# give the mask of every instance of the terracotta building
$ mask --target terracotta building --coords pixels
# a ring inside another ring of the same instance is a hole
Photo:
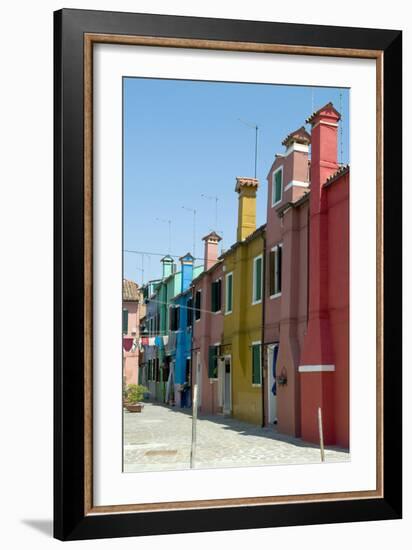
[[[134,281],[123,279],[123,301],[122,322],[123,344],[123,379],[125,385],[138,383],[139,352],[138,345],[140,320],[141,318],[140,310],[141,302],[141,295],[139,287]]]
[[[223,373],[219,373],[218,352],[223,340],[224,285],[223,262],[218,259],[219,254],[218,249],[221,238],[215,231],[203,237],[204,245],[204,271],[194,279],[192,284],[193,298],[193,303],[202,304],[193,322],[192,363],[193,380],[198,384],[198,405],[200,414],[215,414],[223,412]]]
[[[314,442],[319,442],[318,413],[321,408],[325,444],[337,444],[343,447],[349,447],[349,168],[337,165],[337,142],[339,114],[331,104],[327,104],[312,115],[307,122],[312,126],[310,135],[303,127],[288,135],[283,143],[286,149],[284,154],[277,155],[268,175],[268,190],[264,322],[264,406],[266,424],[277,422],[278,430]],[[309,161],[309,145],[312,150]]]

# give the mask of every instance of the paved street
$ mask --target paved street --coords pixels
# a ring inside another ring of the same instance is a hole
[[[272,427],[262,428],[222,416],[200,417],[197,423],[197,439],[195,467],[202,468],[252,466],[283,464],[320,463],[320,448],[297,439],[279,434]],[[134,413],[124,412],[124,472],[185,469],[190,468],[190,461],[192,426],[191,412],[146,402],[142,413]],[[326,462],[338,462],[351,460],[349,453],[338,448],[330,448],[325,451]]]

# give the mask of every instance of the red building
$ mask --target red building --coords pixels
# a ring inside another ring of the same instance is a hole
[[[349,168],[337,163],[337,146],[339,114],[330,102],[312,115],[307,121],[312,126],[310,135],[303,127],[288,135],[283,143],[286,149],[284,154],[277,155],[268,175],[268,200],[267,213],[265,300],[264,313],[265,373],[264,400],[265,418],[267,425],[277,421],[279,431],[319,443],[318,410],[322,412],[324,442],[349,448]],[[309,145],[312,150],[309,161]]]

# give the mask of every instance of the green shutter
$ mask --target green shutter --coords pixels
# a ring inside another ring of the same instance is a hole
[[[122,327],[123,334],[127,334],[128,332],[128,311],[127,309],[123,309],[122,325],[123,329]]]
[[[261,348],[260,344],[255,344],[257,345],[252,345],[252,384],[261,384]]]
[[[217,378],[217,346],[209,346],[208,368],[208,378],[215,379]]]
[[[230,274],[227,277],[227,283],[226,287],[227,295],[226,302],[227,306],[227,310],[228,312],[232,311],[233,291],[233,276],[234,275]]]
[[[282,176],[282,170],[278,170],[275,175],[275,203],[281,200],[281,196]]]
[[[255,289],[254,287],[255,292],[254,301],[256,302],[262,299],[262,258],[260,257],[256,259],[255,264]]]

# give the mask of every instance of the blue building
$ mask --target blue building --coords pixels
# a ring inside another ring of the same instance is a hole
[[[203,266],[194,267],[194,258],[189,252],[186,255],[180,258],[181,266],[181,284],[180,293],[175,296],[171,302],[169,310],[170,320],[169,318],[170,339],[174,344],[175,349],[173,360],[173,374],[174,396],[175,404],[180,407],[187,407],[191,406],[191,370],[192,336],[193,308],[191,282],[203,270]]]

